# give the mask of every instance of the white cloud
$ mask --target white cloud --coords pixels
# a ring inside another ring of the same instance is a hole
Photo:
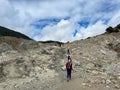
[[[57,40],[65,42],[65,41],[69,41],[69,40],[74,38],[72,34],[75,28],[75,24],[71,22],[68,20],[62,20],[56,25],[52,26],[48,26],[44,28],[41,32],[41,33],[40,37],[39,35],[34,38],[37,40],[53,40],[57,41]]]
[[[42,0],[37,0],[33,1],[35,0],[30,0],[30,2],[28,2],[28,0],[19,1],[17,0],[12,0],[13,6],[14,4],[15,9],[17,9],[22,13],[26,13],[26,12],[33,16],[33,17],[38,18],[54,17],[64,17],[69,16],[69,12],[74,6],[75,8],[76,2],[73,1],[75,0],[71,0],[71,2],[70,2],[67,0],[59,0],[61,1],[55,0],[48,0],[40,1]],[[27,4],[27,8],[26,6]]]
[[[101,34],[105,32],[105,28],[108,26],[104,25],[104,22],[103,21],[99,21],[97,22],[93,25],[90,25],[86,28],[81,28],[79,33],[77,33],[82,35],[81,39],[82,37],[83,39],[88,37],[92,37],[92,36]]]
[[[108,24],[109,25],[114,27],[119,24],[120,24],[120,11],[118,11],[111,19]]]
[[[88,37],[93,37],[91,36],[102,34],[104,31],[105,33],[105,28],[108,26],[104,25],[104,22],[103,21],[99,21],[94,24],[95,25],[90,25],[86,28],[82,27],[78,27],[78,25],[73,22],[72,22],[68,20],[61,20],[57,25],[53,26],[48,26],[44,28],[41,32],[41,35],[39,35],[33,38],[39,41],[40,40],[45,40],[43,41],[50,40],[56,40],[54,41],[58,40],[64,42],[77,40],[84,39]],[[74,30],[77,30],[78,31],[75,37],[73,35]]]
[[[0,21],[1,19],[0,25],[3,26],[7,27],[14,30],[21,32],[37,40],[51,40],[68,41],[72,41],[78,39],[85,38],[103,33],[104,31],[105,33],[105,28],[110,25],[113,26],[115,26],[120,23],[120,0],[109,0],[111,1],[105,0],[94,0],[94,2],[90,0],[44,0],[0,0]],[[39,34],[35,35],[36,31],[36,28],[33,26],[31,26],[32,23],[36,23],[34,22],[41,19],[47,19],[50,18],[61,18],[60,22],[52,26],[50,25],[48,25],[41,30],[37,29],[37,32],[41,33]],[[87,28],[84,27],[79,25],[78,22],[82,21],[86,21],[86,19],[89,23],[89,24]],[[73,37],[73,33],[75,29],[76,30],[78,31],[75,37]],[[108,20],[108,21],[105,25],[104,20]],[[65,20],[63,19],[67,17],[69,17],[69,19]]]
[[[31,28],[30,23],[32,22],[32,18],[31,18],[30,14],[26,13],[20,13],[20,11],[14,8],[14,6],[7,0],[0,0],[0,21],[1,19],[0,25],[6,27],[17,31],[30,36],[31,34],[32,36],[31,32],[32,34],[33,32]]]

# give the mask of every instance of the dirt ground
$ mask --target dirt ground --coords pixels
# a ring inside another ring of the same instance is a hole
[[[92,84],[88,82],[87,84],[86,79],[88,78],[81,77],[79,73],[72,73],[72,79],[68,81],[67,82],[66,75],[66,71],[62,72],[60,72],[59,76],[49,79],[47,78],[42,80],[40,79],[32,79],[30,80],[29,78],[25,80],[24,79],[22,80],[23,79],[18,80],[14,80],[14,83],[13,80],[5,82],[0,84],[0,90],[120,90],[120,89],[113,87],[109,85],[97,83]]]
[[[84,79],[78,77],[74,75],[73,75],[71,80],[70,81],[64,80],[63,83],[62,83],[54,90],[120,90],[120,89],[112,88],[108,86],[102,85],[103,84],[97,85],[98,84],[90,85],[82,82],[84,82]]]

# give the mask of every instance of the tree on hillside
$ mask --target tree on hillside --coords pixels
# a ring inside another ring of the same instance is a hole
[[[110,26],[110,28],[109,26],[106,30],[107,33],[119,32],[119,29],[115,27],[116,28],[114,28]],[[118,26],[119,27],[120,29],[120,26]]]
[[[115,30],[110,26],[110,28],[109,26],[106,30],[106,32],[111,33]]]
[[[120,24],[115,27],[118,29],[120,29]]]

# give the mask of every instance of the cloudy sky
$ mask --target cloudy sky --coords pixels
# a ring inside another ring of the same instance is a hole
[[[70,41],[78,40],[104,33],[106,27],[111,26],[115,27],[116,25],[120,23],[120,0],[0,0],[0,26],[3,26],[9,28],[27,35],[35,40],[40,41],[50,40],[61,41],[65,42]]]

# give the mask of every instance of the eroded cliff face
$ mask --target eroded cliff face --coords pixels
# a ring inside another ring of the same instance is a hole
[[[95,85],[96,84],[104,85],[105,87],[109,87],[114,88],[113,90],[117,88],[119,89],[120,83],[120,71],[119,73],[120,67],[120,32],[115,33],[105,34],[82,40],[80,40],[69,43],[48,42],[46,43],[33,41],[31,40],[26,40],[18,38],[8,37],[0,37],[0,86],[1,90],[7,90],[8,88],[11,90],[27,90],[27,88],[30,90],[52,90],[58,86],[56,85],[59,85],[66,80],[66,75],[65,66],[67,58],[67,51],[68,47],[70,49],[73,65],[73,73],[74,77],[81,79],[81,83],[84,85],[82,86],[90,87]]]

